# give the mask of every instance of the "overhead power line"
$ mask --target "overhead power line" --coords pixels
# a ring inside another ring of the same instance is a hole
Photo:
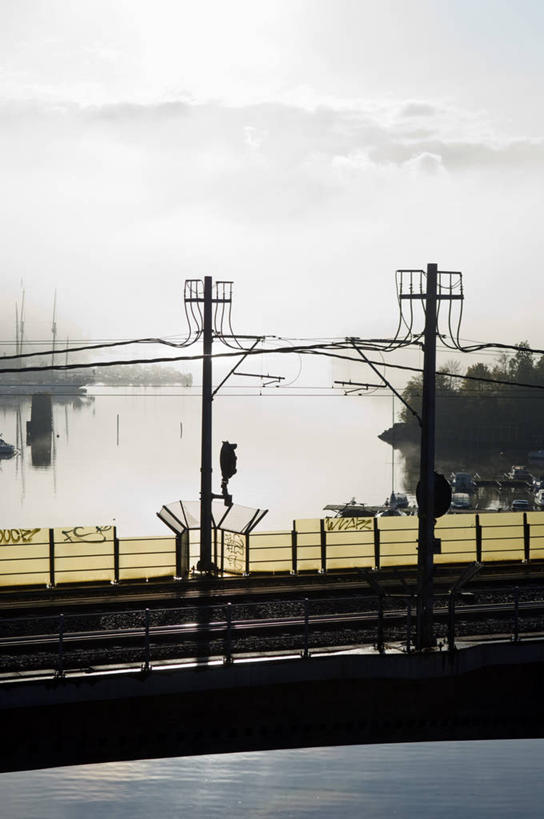
[[[137,364],[184,362],[202,361],[203,354],[176,356],[165,356],[142,359],[121,360],[55,365],[48,365],[19,368],[0,368],[0,374],[29,373],[34,372],[57,371],[61,372],[79,369],[86,369]],[[306,355],[320,355],[353,362],[358,360],[351,355],[344,354],[352,351],[351,341],[340,343],[292,346],[272,348],[257,348],[253,350],[247,351],[248,356],[267,354],[289,354],[294,353]],[[544,390],[544,384],[533,384],[502,379],[477,376],[464,375],[457,373],[440,371],[440,375],[457,379],[506,386]],[[368,364],[419,374],[423,372],[422,368],[368,359]],[[240,355],[240,350],[213,354],[213,359],[229,359]],[[354,339],[360,348],[370,350],[378,348],[367,346],[367,342]]]
[[[150,338],[152,337],[102,343],[77,346],[70,346],[62,349],[46,350],[2,356],[0,361],[29,358],[43,356],[58,355],[77,352],[126,346],[137,344],[156,344],[168,346],[175,348],[182,348],[190,345],[187,341],[178,343],[161,338]],[[95,364],[92,366],[101,366],[101,364]],[[195,341],[197,340],[197,336],[195,336]]]

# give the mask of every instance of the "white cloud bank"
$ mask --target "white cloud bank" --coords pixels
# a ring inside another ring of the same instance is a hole
[[[466,272],[467,316],[477,314],[469,298],[488,301],[484,315],[467,333],[516,340],[526,323],[511,316],[511,298],[496,285],[521,264],[525,271],[539,262],[539,226],[544,168],[544,140],[537,138],[505,138],[495,133],[486,118],[434,100],[412,99],[397,101],[308,106],[267,103],[240,106],[179,100],[150,104],[125,103],[91,106],[19,100],[0,103],[0,166],[4,188],[0,213],[6,239],[0,251],[0,262],[13,284],[8,303],[21,277],[45,302],[56,285],[63,291],[61,299],[92,336],[172,332],[181,324],[180,296],[183,279],[208,273],[237,281],[238,310],[246,330],[299,334],[388,333],[394,327],[393,272],[396,267],[422,266],[429,260]],[[521,309],[529,308],[532,300],[520,292]],[[542,291],[539,274],[530,285]]]

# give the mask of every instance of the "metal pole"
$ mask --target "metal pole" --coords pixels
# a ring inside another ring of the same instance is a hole
[[[455,650],[455,597],[456,593],[455,589],[451,589],[449,594],[448,607],[448,648],[451,653]]]
[[[64,630],[65,626],[64,619],[64,615],[62,612],[59,616],[59,632],[58,655],[58,659],[56,677],[64,677]]]
[[[519,639],[519,588],[520,587],[516,586],[514,592],[514,628],[513,641],[518,643]]]
[[[232,626],[232,605],[229,601],[226,606],[226,639],[225,652],[224,663],[228,664],[232,663],[232,632],[231,634]]]
[[[146,672],[150,670],[150,612],[149,608],[145,608],[145,633],[144,656],[144,664],[142,670]]]
[[[304,646],[302,656],[305,660],[309,658],[309,600],[306,596],[303,601],[304,615]]]
[[[395,491],[395,426],[394,428],[395,423],[394,394],[392,394],[392,432],[393,436],[392,449],[392,463],[391,492],[391,501],[393,498],[392,497]]]
[[[433,562],[434,540],[434,500],[435,418],[436,329],[437,325],[437,264],[427,264],[425,306],[424,359],[420,469],[420,483],[421,503],[419,507],[418,558],[419,593],[417,601],[417,647],[419,651],[434,645],[433,628]]]
[[[411,653],[411,640],[412,618],[412,601],[410,596],[407,600],[407,612],[406,635],[406,649],[408,654]]]
[[[377,637],[377,649],[380,653],[384,653],[384,617],[383,598],[383,594],[380,594],[378,598],[378,614]]]
[[[201,472],[201,485],[200,510],[201,514],[200,529],[200,560],[198,566],[199,570],[207,573],[211,572],[212,565],[211,554],[211,533],[212,473],[212,361],[212,279],[209,275],[204,280],[203,331],[202,402]]]

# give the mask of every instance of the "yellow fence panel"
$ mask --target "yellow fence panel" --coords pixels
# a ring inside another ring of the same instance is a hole
[[[295,527],[297,534],[297,571],[318,571],[321,567],[321,523],[320,519],[303,519],[295,521]]]
[[[374,519],[369,517],[335,518],[323,518],[326,542],[326,569],[372,568],[375,566],[374,531]]]
[[[379,518],[380,542],[380,566],[405,566],[417,564],[418,516],[388,516]]]
[[[24,556],[24,551],[23,553],[15,559],[6,559],[2,558],[0,562],[0,587],[4,586],[37,585],[47,585],[50,579],[49,570],[49,555],[40,557],[36,554],[28,558]]]
[[[380,566],[417,566],[417,541],[419,520],[417,516],[388,516],[377,518],[345,518],[301,519],[295,521],[297,571],[319,571],[322,566],[322,537],[326,548],[326,569],[372,568],[375,564],[375,544],[374,527],[378,526],[380,543]],[[115,569],[113,526],[57,527],[53,533],[54,583],[83,583],[91,581],[113,581]],[[0,587],[49,584],[51,577],[49,530],[45,528],[2,528],[0,532]],[[172,536],[119,538],[119,580],[174,576],[176,571],[176,539]],[[479,517],[482,534],[482,562],[503,560],[520,561],[525,555],[523,513],[482,513]],[[476,560],[476,514],[444,515],[436,524],[436,537],[441,539],[441,551],[434,559],[437,564],[472,562]],[[254,573],[287,573],[293,570],[292,531],[254,532],[249,537],[249,572]],[[248,566],[246,551],[247,537],[234,532],[220,531],[212,541],[212,558],[229,574],[243,574]],[[527,512],[530,535],[530,559],[544,559],[544,512]],[[200,532],[192,529],[189,533],[190,566],[196,568],[200,555]]]
[[[322,520],[318,518],[316,519],[298,519],[294,521],[294,527],[298,534],[303,534],[312,533],[316,534],[316,537],[319,538],[320,528],[320,520]]]
[[[524,560],[523,513],[490,513],[480,515],[480,523],[482,527],[482,562],[488,562],[503,560]]]
[[[282,572],[289,573],[292,569],[292,560],[291,531],[285,531],[250,533],[250,573],[261,572],[271,573]]]
[[[68,582],[72,583],[106,581],[112,582],[114,578],[114,527],[109,526],[90,526],[60,527],[54,529],[55,584]]]
[[[113,550],[110,554],[103,553],[92,556],[88,554],[80,556],[64,557],[55,559],[55,583],[75,583],[105,581],[113,582],[114,578],[114,561]]]
[[[189,530],[189,564],[191,569],[195,569],[200,559],[200,531],[194,530]],[[213,541],[212,543],[212,550],[213,548]]]
[[[0,587],[30,585],[46,585],[50,582],[49,545],[49,528],[0,528]]]
[[[527,521],[530,526],[530,559],[544,559],[544,512],[541,511],[527,512]]]
[[[299,544],[297,550],[297,571],[319,571],[321,567],[321,546],[316,546],[301,544]]]
[[[468,563],[476,561],[477,557],[476,542],[476,517],[474,513],[468,514],[447,514],[437,520],[435,528],[435,536],[441,539],[441,552],[433,557],[436,564],[444,563]]]
[[[175,576],[176,560],[176,537],[149,537],[140,539],[132,538],[120,539],[119,544],[119,579],[146,579],[157,577]]]
[[[30,544],[17,545],[9,547],[0,547],[0,566],[6,561],[20,560],[27,561],[34,559],[45,559],[49,560],[49,544],[35,544]],[[0,572],[3,570],[0,568]]]
[[[331,569],[372,568],[375,566],[375,559],[374,546],[369,547],[364,544],[335,544],[337,545],[327,546],[327,570]]]

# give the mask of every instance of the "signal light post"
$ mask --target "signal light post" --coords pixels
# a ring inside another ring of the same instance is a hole
[[[229,316],[229,330],[230,328],[230,307],[232,303],[232,281],[220,281],[215,283],[215,296],[213,292],[212,276],[207,276],[202,280],[187,280],[185,284],[185,305],[198,304],[199,319],[192,313],[203,339],[202,391],[200,524],[200,558],[197,565],[199,571],[206,574],[212,574],[216,569],[212,561],[212,499],[222,498],[226,506],[232,506],[232,496],[228,494],[228,480],[236,473],[236,444],[224,441],[221,454],[222,494],[214,494],[212,490],[212,414],[213,398],[232,374],[271,379],[268,383],[282,381],[284,377],[243,373],[238,373],[237,368],[255,349],[261,338],[260,336],[228,335],[222,329],[226,311]],[[212,349],[215,331],[216,338],[226,343],[227,337],[237,341],[240,358],[214,390],[212,384]],[[242,347],[239,342],[239,338],[253,342],[250,347]],[[219,313],[219,327],[214,326],[214,320],[216,324]],[[212,305],[216,305],[215,319]]]

